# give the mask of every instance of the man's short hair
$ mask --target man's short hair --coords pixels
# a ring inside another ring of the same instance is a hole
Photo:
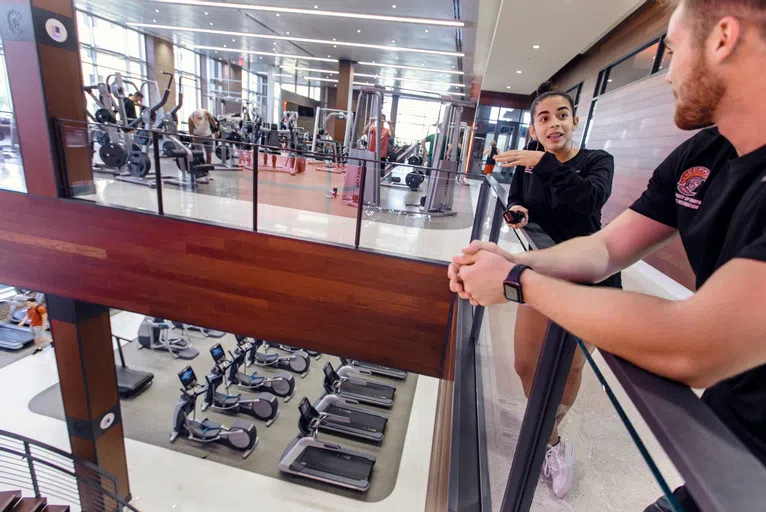
[[[742,22],[752,23],[758,30],[762,38],[766,39],[766,3],[762,0],[674,0],[673,5],[683,4],[687,14],[691,20],[695,38],[699,41],[705,39],[717,22],[725,16],[734,16]]]
[[[37,302],[35,298],[28,298],[26,302],[38,303]]]
[[[145,96],[140,91],[136,91],[133,95],[134,97],[138,97],[142,98]]]

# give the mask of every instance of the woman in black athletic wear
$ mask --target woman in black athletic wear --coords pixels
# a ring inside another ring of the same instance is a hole
[[[509,195],[509,210],[521,213],[524,217],[512,228],[523,228],[529,221],[537,223],[557,244],[576,237],[589,235],[601,229],[601,210],[611,194],[614,166],[613,157],[606,151],[579,149],[571,139],[580,122],[575,115],[573,101],[565,92],[552,90],[548,83],[541,86],[531,108],[533,124],[529,127],[532,139],[538,143],[529,147],[539,147],[539,151],[522,150],[505,152],[495,157],[497,163],[507,167],[516,166]],[[575,400],[580,386],[585,357],[578,349],[575,357],[553,430],[544,466],[544,476],[549,477],[556,496],[563,497],[571,487],[573,479],[574,446],[561,441],[558,434],[558,425]],[[515,368],[522,382],[525,394],[529,395],[547,326],[548,319],[530,307],[520,305],[517,313],[514,342]],[[603,286],[622,287],[619,274],[598,285]]]

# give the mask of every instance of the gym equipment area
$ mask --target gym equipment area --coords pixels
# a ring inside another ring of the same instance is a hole
[[[250,337],[217,332],[200,327],[193,329],[180,322],[122,312],[116,316],[135,317],[138,326],[134,339],[114,335],[116,368],[126,437],[292,483],[342,495],[357,500],[375,502],[385,498],[394,487],[403,451],[419,376],[396,370],[311,351],[312,355],[297,348]],[[57,384],[34,397],[29,405],[32,412],[62,419],[63,409]],[[262,361],[266,359],[292,357],[310,369]],[[199,354],[191,360],[176,356],[192,348]],[[376,367],[380,372],[372,376],[363,369]],[[180,339],[195,347],[174,346]],[[154,336],[156,348],[148,346]]]

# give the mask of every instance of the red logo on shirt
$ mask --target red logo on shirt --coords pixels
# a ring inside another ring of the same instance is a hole
[[[677,188],[680,193],[687,197],[695,197],[700,186],[706,181],[710,174],[710,170],[704,167],[693,167],[684,172],[678,184]]]

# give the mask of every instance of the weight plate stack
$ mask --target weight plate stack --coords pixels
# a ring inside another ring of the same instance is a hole
[[[135,135],[134,140],[138,145],[143,146],[149,145],[151,139],[150,135],[147,131],[143,130],[139,130]]]
[[[128,156],[123,146],[110,142],[109,142],[99,147],[99,156],[106,166],[117,169],[123,167],[127,161]]]
[[[171,141],[164,141],[162,145],[163,153],[164,157],[170,157],[175,150],[176,148],[175,143]]]
[[[413,191],[417,191],[424,180],[424,176],[420,171],[415,171],[407,174],[405,178],[405,182],[408,187]]]
[[[421,166],[423,162],[422,158],[421,157],[416,155],[412,155],[407,159],[407,163],[410,165]]]
[[[96,111],[94,116],[99,123],[115,123],[115,118],[112,112],[105,108],[101,108]]]
[[[100,130],[95,132],[95,140],[98,144],[102,146],[109,143],[110,139],[108,133],[105,131],[100,131]]]
[[[128,160],[128,169],[131,176],[143,178],[147,175],[151,168],[151,162],[148,156],[140,151],[132,151]]]

